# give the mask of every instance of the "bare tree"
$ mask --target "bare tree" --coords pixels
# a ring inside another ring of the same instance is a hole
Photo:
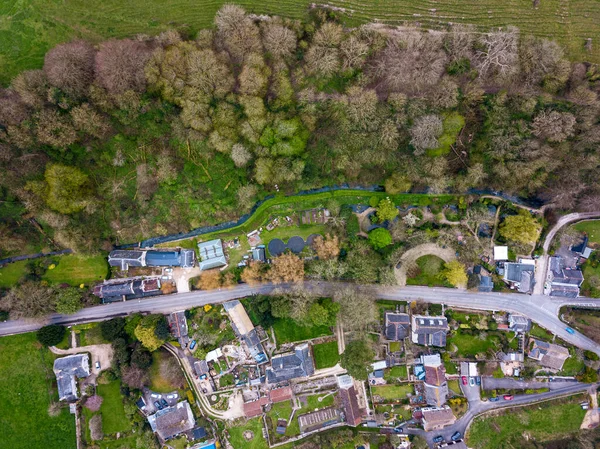
[[[217,28],[217,40],[219,44],[223,46],[230,55],[233,62],[237,64],[242,63],[247,55],[260,52],[261,46],[259,28],[246,13],[244,9],[236,5],[230,4],[226,4],[216,13],[215,20],[215,24]]]
[[[538,137],[545,139],[551,142],[563,142],[574,133],[574,128],[576,121],[575,116],[570,113],[565,113],[554,111],[543,111],[535,117],[532,126],[532,133]]]
[[[127,39],[121,40],[109,40],[101,44],[95,58],[96,78],[98,83],[112,95],[119,95],[128,90],[132,90],[141,94],[145,89],[146,85],[146,80],[144,70],[146,64],[150,58],[153,50],[150,42]]]
[[[282,57],[291,56],[296,49],[297,43],[297,37],[294,31],[280,24],[274,23],[268,23],[263,28],[262,38],[265,50],[275,57]]]
[[[338,24],[331,22],[325,22],[315,34],[310,47],[305,57],[306,65],[310,73],[320,76],[328,77],[339,71],[341,64],[341,57],[339,48],[344,35],[343,28]]]
[[[75,41],[73,42],[59,45],[55,47],[46,54],[44,64],[44,70],[51,85],[76,98],[87,96],[88,89],[94,78],[94,67],[95,51],[91,44],[84,41]]]
[[[375,301],[369,294],[361,292],[353,288],[346,287],[338,290],[333,294],[333,299],[340,304],[340,318],[343,325],[347,330],[364,330],[370,325],[376,322],[377,318],[376,313]]]
[[[513,27],[508,27],[506,31],[497,31],[488,33],[482,36],[478,45],[475,57],[476,66],[481,77],[485,78],[492,77],[497,77],[502,80],[510,79],[518,70],[518,48],[519,34],[517,29]]]
[[[67,115],[62,115],[54,109],[43,109],[35,116],[37,124],[37,138],[39,142],[58,148],[64,148],[74,143],[77,139],[77,133],[71,121]]]
[[[443,131],[442,119],[436,115],[427,115],[418,118],[410,129],[411,138],[410,143],[415,149],[415,155],[422,155],[426,150],[436,148],[439,144],[438,139],[441,135]]]
[[[243,145],[238,143],[233,145],[231,152],[231,157],[234,163],[238,167],[245,167],[252,158],[251,154]]]
[[[522,41],[520,47],[520,70],[525,82],[534,85],[542,85],[548,90],[554,92],[565,86],[571,71],[571,66],[568,60],[564,59],[564,53],[562,49],[556,42],[531,36],[525,36]]]
[[[254,204],[256,200],[256,196],[258,193],[258,188],[255,184],[241,185],[236,194],[239,205],[245,210],[250,209]]]
[[[110,123],[104,116],[95,110],[87,103],[85,103],[80,106],[73,108],[70,113],[73,124],[77,129],[97,138],[102,138],[110,131]]]
[[[121,368],[122,379],[125,384],[134,389],[142,389],[149,381],[149,377],[147,371],[135,365],[125,366]]]
[[[91,417],[89,422],[90,436],[93,441],[99,441],[104,438],[104,434],[102,428],[102,418],[101,414],[97,414]]]
[[[23,102],[31,107],[38,108],[42,107],[46,100],[48,85],[48,80],[43,70],[29,70],[21,73],[13,80],[12,85],[13,89],[19,94]]]
[[[340,44],[340,48],[342,59],[342,63],[343,69],[357,69],[363,66],[369,53],[369,47],[368,43],[362,40],[354,34]]]
[[[284,254],[277,257],[273,258],[271,268],[268,274],[269,278],[273,283],[296,282],[301,282],[304,278],[304,260],[293,254]]]
[[[18,93],[11,89],[0,89],[0,125],[8,126],[11,125],[18,125],[29,116],[29,111],[27,105],[22,100]]]
[[[40,284],[32,281],[27,281],[11,289],[5,297],[0,300],[0,308],[9,312],[12,319],[29,318],[39,318],[54,311],[55,298],[55,294],[52,288]]]

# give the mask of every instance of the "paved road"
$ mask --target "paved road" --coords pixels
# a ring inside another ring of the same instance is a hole
[[[536,282],[533,293],[539,295],[543,294],[544,286],[547,276],[549,257],[548,252],[553,240],[560,229],[571,223],[587,219],[600,218],[600,212],[591,212],[587,213],[574,213],[568,214],[560,218],[555,225],[551,228],[546,237],[543,244],[543,255],[537,260],[536,275],[535,273]]]
[[[572,380],[570,381],[555,381],[551,382],[533,381],[523,381],[513,378],[502,378],[498,379],[491,377],[484,377],[482,380],[482,386],[484,390],[505,389],[539,389],[548,388],[551,390],[558,390],[573,386],[576,382]]]
[[[491,293],[469,292],[457,289],[433,288],[418,286],[400,287],[373,286],[327,282],[305,282],[304,285],[319,294],[329,295],[346,285],[350,285],[357,289],[367,291],[382,299],[409,301],[424,301],[432,303],[442,303],[449,306],[480,310],[516,312],[525,315],[560,338],[580,348],[592,351],[600,355],[600,345],[580,333],[570,334],[566,331],[566,325],[558,319],[558,311],[561,306],[584,304],[588,307],[600,307],[600,300],[584,298],[554,300],[550,296],[509,293]],[[270,293],[274,288],[290,288],[287,284],[280,285],[264,284],[256,286],[241,284],[229,289],[191,292],[109,304],[86,308],[70,316],[55,314],[43,322],[21,321],[8,321],[0,324],[0,336],[34,331],[49,323],[63,324],[67,325],[104,320],[137,312],[166,313],[253,295]]]
[[[443,436],[446,441],[451,441],[451,436],[458,431],[464,436],[470,425],[475,417],[483,413],[496,409],[526,405],[563,396],[568,396],[577,393],[586,391],[590,388],[590,384],[576,383],[561,389],[537,394],[525,395],[515,395],[513,400],[507,401],[501,399],[497,402],[490,402],[474,401],[470,403],[468,411],[453,425],[437,431],[426,432],[421,429],[405,429],[405,432],[410,434],[419,435],[426,439],[430,447],[434,447],[433,438],[439,435]]]

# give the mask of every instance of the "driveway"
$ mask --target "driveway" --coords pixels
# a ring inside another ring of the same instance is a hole
[[[66,350],[60,349],[53,346],[49,348],[54,354],[63,355],[68,355],[82,353],[90,353],[91,357],[91,374],[98,375],[103,370],[110,368],[113,355],[113,350],[111,344],[100,344],[96,345],[92,345],[68,349]],[[96,369],[96,362],[100,361],[100,369]]]
[[[504,378],[498,379],[490,377],[486,377],[482,379],[482,385],[484,390],[505,389],[541,389],[548,388],[551,390],[558,390],[566,388],[573,385],[577,381],[555,381],[551,382],[531,381],[523,381],[513,378]]]

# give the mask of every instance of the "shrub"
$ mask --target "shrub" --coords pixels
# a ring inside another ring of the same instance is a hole
[[[387,229],[381,228],[376,228],[369,233],[368,240],[372,247],[377,250],[384,248],[392,243],[392,238],[390,233]]]
[[[40,343],[45,346],[54,346],[60,343],[64,337],[66,332],[66,328],[61,325],[49,325],[43,327],[37,331],[37,338]]]

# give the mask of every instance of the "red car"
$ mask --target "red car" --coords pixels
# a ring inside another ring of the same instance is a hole
[[[509,400],[513,400],[514,396],[512,395],[507,395],[509,394],[503,396],[504,400],[511,401]]]
[[[466,386],[467,384],[467,378],[466,376],[462,376],[462,384]]]

